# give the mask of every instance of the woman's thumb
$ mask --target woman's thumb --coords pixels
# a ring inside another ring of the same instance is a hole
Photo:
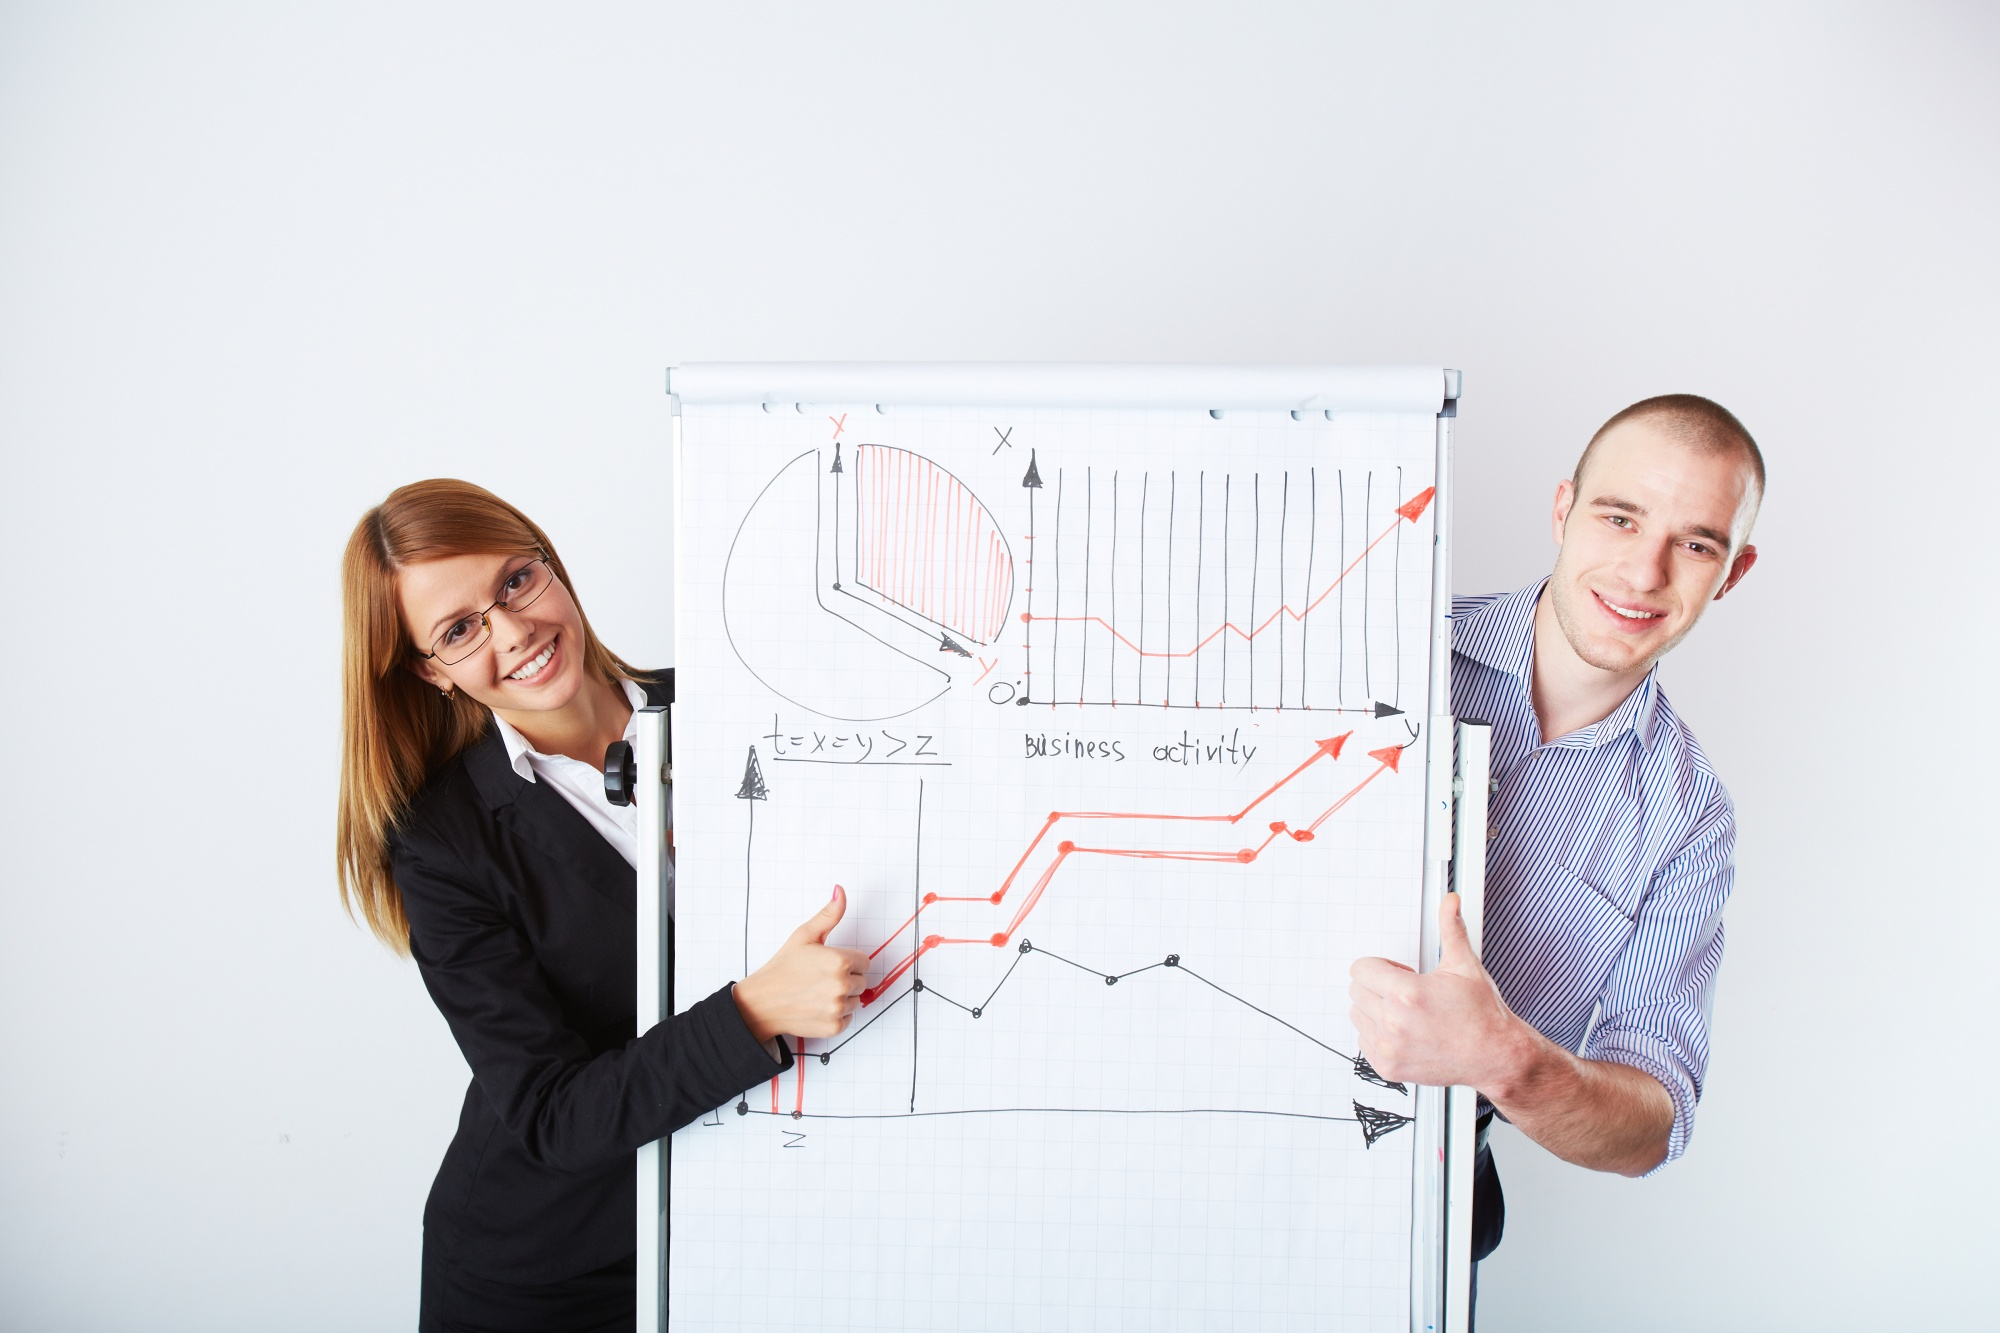
[[[846,900],[844,888],[836,883],[830,901],[804,923],[797,933],[813,943],[823,943],[827,934],[837,925],[844,915]]]

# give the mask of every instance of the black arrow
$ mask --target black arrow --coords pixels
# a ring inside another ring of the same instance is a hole
[[[1029,466],[1021,483],[1023,487],[1037,489],[1042,488],[1043,483],[1037,468],[1035,458],[1035,451],[1031,448],[1031,457]]]
[[[841,497],[842,483],[837,481],[832,484],[834,493],[833,563],[834,569],[833,588],[838,591],[841,587],[840,558],[841,550]],[[841,443],[835,441],[835,458],[829,470],[831,474],[842,474]]]
[[[742,783],[736,795],[737,799],[758,800],[768,800],[768,789],[754,745],[749,748]]]
[[[743,779],[736,797],[753,803],[748,806],[748,827],[746,835],[745,866],[745,909],[743,947],[744,951],[744,977],[749,975],[749,952],[751,905],[751,883],[754,842],[754,820],[755,802],[768,800],[768,790],[755,749],[754,745],[749,747]]]
[[[963,657],[969,658],[973,655],[966,649],[956,642],[947,634],[940,633],[940,641],[939,652],[953,652]]]
[[[1391,716],[1402,715],[1404,711],[1388,704],[1377,701],[1374,705],[1374,715],[1377,720]]]
[[[1355,1117],[1362,1129],[1365,1148],[1372,1148],[1378,1139],[1412,1122],[1413,1117],[1364,1105],[1358,1102],[1353,1102]]]

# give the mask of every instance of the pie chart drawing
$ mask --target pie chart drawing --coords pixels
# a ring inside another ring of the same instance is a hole
[[[836,450],[831,465],[820,450],[806,451],[787,462],[753,500],[731,544],[723,575],[722,608],[726,637],[745,668],[765,687],[795,706],[836,721],[877,722],[907,715],[943,696],[953,684],[952,669],[973,659],[957,638],[983,642],[959,626],[999,625],[1012,594],[1011,556],[987,543],[976,566],[960,554],[999,529],[983,505],[973,497],[946,523],[912,521],[904,558],[935,569],[940,584],[962,565],[967,587],[976,576],[982,599],[972,619],[953,598],[953,613],[946,619],[942,600],[905,595],[898,601],[874,589],[875,580],[855,571],[857,558],[875,564],[872,544],[882,541],[881,518],[858,499],[855,486],[865,444],[845,461]],[[869,539],[856,535],[858,520],[872,525]],[[924,458],[908,455],[941,476],[950,476]]]

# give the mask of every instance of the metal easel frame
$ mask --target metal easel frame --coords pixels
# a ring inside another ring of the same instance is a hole
[[[643,1034],[672,1013],[672,983],[666,903],[670,715],[667,708],[650,706],[639,710],[630,795],[638,809],[636,1029]],[[637,1149],[637,1333],[661,1333],[666,1327],[666,1275],[667,1269],[670,1138],[662,1138]]]
[[[1477,1091],[1471,1087],[1454,1086],[1445,1091],[1443,1329],[1448,1333],[1465,1333],[1471,1322],[1472,1235],[1475,1157],[1477,1152]],[[1481,721],[1461,720],[1456,723],[1457,774],[1451,785],[1455,803],[1452,887],[1460,896],[1462,917],[1473,951],[1482,949],[1483,897],[1487,841],[1491,726]]]
[[[1457,889],[1473,949],[1480,948],[1487,817],[1487,776],[1491,729],[1482,723],[1456,720],[1451,713],[1450,543],[1453,489],[1450,483],[1453,431],[1461,382],[1458,371],[1446,371],[1446,400],[1437,419],[1436,488],[1432,596],[1432,641],[1426,762],[1426,846],[1419,959],[1421,972],[1435,969],[1439,957],[1438,912],[1443,894]],[[1415,1088],[1416,1163],[1413,1171],[1411,1333],[1465,1333],[1470,1324],[1472,1191],[1476,1138],[1477,1092],[1471,1088]]]

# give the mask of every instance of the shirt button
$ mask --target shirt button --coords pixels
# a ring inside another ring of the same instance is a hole
[[[1496,840],[1500,835],[1500,826],[1496,823],[1491,823],[1487,830],[1487,838],[1489,841]]]

